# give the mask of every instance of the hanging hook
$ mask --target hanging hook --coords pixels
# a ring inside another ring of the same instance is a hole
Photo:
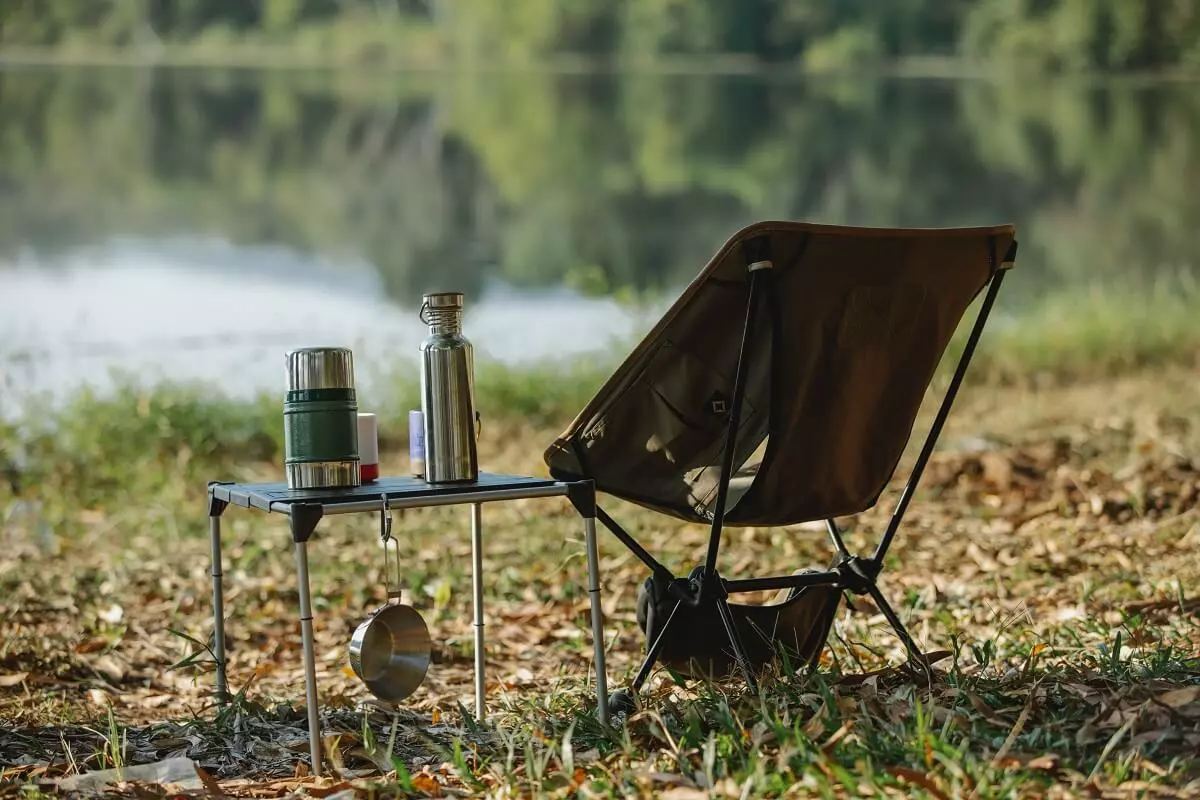
[[[380,526],[380,536],[384,551],[384,577],[386,594],[389,599],[401,599],[400,580],[400,562],[398,544],[391,535],[392,527],[392,522],[389,499],[386,493],[382,493],[381,519]],[[389,541],[393,544],[395,551],[395,567],[396,589],[392,588],[391,578],[392,578],[389,562]]]
[[[386,493],[381,494],[382,501],[380,523],[380,537],[386,547],[386,543],[391,537],[392,523],[389,499]]]

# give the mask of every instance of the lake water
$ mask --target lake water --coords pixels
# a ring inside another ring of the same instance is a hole
[[[292,347],[334,343],[354,347],[363,382],[414,362],[422,330],[417,314],[421,292],[449,288],[467,293],[467,332],[484,359],[517,362],[603,350],[637,336],[734,230],[764,217],[869,225],[940,226],[1016,222],[1021,240],[1020,276],[1007,281],[1000,313],[1016,317],[1048,294],[1107,287],[1129,292],[1177,269],[1193,270],[1200,239],[1200,91],[1185,83],[988,82],[843,76],[797,78],[695,75],[434,74],[9,67],[0,71],[0,374],[7,408],[34,392],[63,396],[84,383],[104,389],[114,369],[146,379],[202,380],[236,395],[281,389],[283,352]]]
[[[369,393],[401,369],[416,369],[419,343],[427,331],[414,305],[387,298],[377,273],[367,264],[329,264],[310,254],[277,247],[235,246],[225,241],[115,240],[101,246],[76,248],[49,265],[34,253],[25,253],[0,274],[0,354],[5,393],[0,411],[16,414],[33,397],[63,398],[85,383],[102,393],[118,381],[151,384],[159,380],[198,381],[218,385],[227,395],[249,397],[260,391],[282,391],[285,351],[300,346],[331,345],[352,347],[356,362],[356,384]],[[473,296],[464,324],[480,358],[516,364],[602,351],[642,332],[645,310],[626,308],[610,297],[586,297],[562,287],[515,289],[498,283]]]

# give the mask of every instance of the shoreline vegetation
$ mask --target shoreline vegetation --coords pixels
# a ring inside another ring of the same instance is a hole
[[[966,378],[969,385],[1036,390],[1115,380],[1125,377],[1200,366],[1200,326],[1194,312],[1200,305],[1200,288],[1192,275],[1186,273],[1142,289],[1112,286],[1105,290],[1054,293],[1018,316],[1005,311],[1002,292]],[[119,376],[109,394],[82,387],[56,408],[43,398],[27,398],[26,411],[0,423],[0,470],[27,484],[65,457],[119,462],[139,448],[164,455],[183,450],[224,463],[276,461],[282,454],[278,393],[265,392],[250,400],[228,398],[215,383],[163,383],[142,386],[130,376]],[[549,429],[565,426],[606,380],[632,345],[633,341],[581,357],[514,366],[485,361],[476,365],[478,404],[489,424],[528,426]],[[378,383],[386,389],[367,403],[380,417],[382,450],[403,450],[406,412],[420,401],[415,374],[386,375]],[[942,386],[954,367],[978,307],[978,300],[969,308],[938,369],[934,390]]]
[[[314,53],[292,45],[259,43],[250,41],[217,45],[179,45],[148,49],[97,46],[65,47],[0,46],[0,66],[15,67],[40,66],[78,67],[83,66],[307,70],[311,69],[434,72],[485,72],[496,73],[534,71],[541,73],[580,74],[608,73],[727,75],[807,75],[841,71],[841,67],[806,67],[803,63],[767,64],[739,54],[637,57],[625,59],[598,58],[584,54],[559,54],[529,59],[481,61],[437,53]],[[859,75],[961,79],[997,77],[1013,73],[1003,65],[973,62],[951,57],[911,57],[876,64],[846,67]],[[1161,79],[1200,79],[1200,71],[1171,71],[1124,74],[1118,77]],[[1091,74],[1108,79],[1115,76],[1099,71]]]
[[[139,54],[117,49],[75,52],[0,47],[0,70],[48,68],[150,69],[169,70],[205,69],[232,72],[350,72],[363,77],[403,74],[424,75],[536,73],[546,75],[728,76],[743,76],[773,79],[837,77],[843,76],[903,80],[1013,82],[1033,77],[1058,83],[1137,86],[1200,82],[1200,69],[1172,69],[1142,72],[1085,71],[1049,74],[1023,70],[1018,66],[980,63],[951,58],[912,58],[868,66],[820,67],[765,65],[734,56],[662,58],[616,62],[564,56],[535,61],[474,63],[449,59],[372,61],[353,58],[319,58],[287,52],[265,53],[252,45],[244,51],[189,52],[185,49],[164,54]]]
[[[1187,83],[1200,81],[1200,66],[1177,66],[1143,70],[1078,69],[1066,72],[1026,66],[1018,62],[976,60],[953,56],[909,56],[865,63],[808,64],[803,61],[768,64],[735,52],[700,56],[680,55],[616,58],[604,58],[580,54],[557,54],[527,59],[499,60],[462,59],[450,53],[395,53],[347,52],[317,53],[292,45],[247,41],[207,45],[177,45],[145,49],[91,45],[60,47],[0,45],[0,68],[77,67],[308,71],[357,71],[365,77],[375,73],[470,73],[493,74],[533,72],[542,74],[583,75],[605,74],[731,76],[794,78],[847,75],[900,79],[1009,81],[1035,76],[1058,82],[1125,84],[1176,82]]]
[[[84,4],[45,4],[24,0],[0,0],[0,63],[102,63],[246,66],[316,66],[496,69],[741,72],[819,72],[848,69],[934,76],[1041,73],[1192,77],[1200,76],[1200,14],[1188,2],[1127,7],[1109,2],[1084,4],[1063,0],[1032,3],[1003,0],[917,0],[881,10],[868,4],[837,4],[806,0],[703,0],[686,4],[632,0],[614,5],[598,0],[579,0],[567,6],[532,0],[517,13],[481,0],[283,0],[267,4],[231,4],[208,0],[179,0],[158,4],[97,0]]]

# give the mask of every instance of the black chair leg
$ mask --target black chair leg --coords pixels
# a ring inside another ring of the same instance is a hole
[[[717,607],[736,660],[747,684],[751,691],[757,693],[758,685],[743,644],[726,597],[718,597]]]
[[[933,686],[933,674],[931,666],[919,649],[897,614],[873,580],[867,587],[868,593],[881,611],[905,647],[910,661],[921,670],[929,686]]]
[[[666,635],[681,605],[681,601],[676,600],[665,622],[653,641],[630,687],[613,692],[609,698],[609,709],[612,714],[631,713],[636,709],[636,696],[648,678],[666,642]]]

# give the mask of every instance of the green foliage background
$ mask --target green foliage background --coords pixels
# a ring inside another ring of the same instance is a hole
[[[983,61],[1002,60],[1039,68],[1121,70],[1200,67],[1200,4],[1193,0],[813,0],[457,0],[263,0],[254,3],[211,0],[0,0],[4,45],[70,47],[83,45],[121,47],[227,43],[250,39],[258,44],[289,43],[329,57],[337,54],[385,60],[406,49],[406,56],[485,61],[535,59],[569,54],[611,59],[730,55],[766,63],[800,63],[811,66],[852,64],[914,56],[947,55]]]

